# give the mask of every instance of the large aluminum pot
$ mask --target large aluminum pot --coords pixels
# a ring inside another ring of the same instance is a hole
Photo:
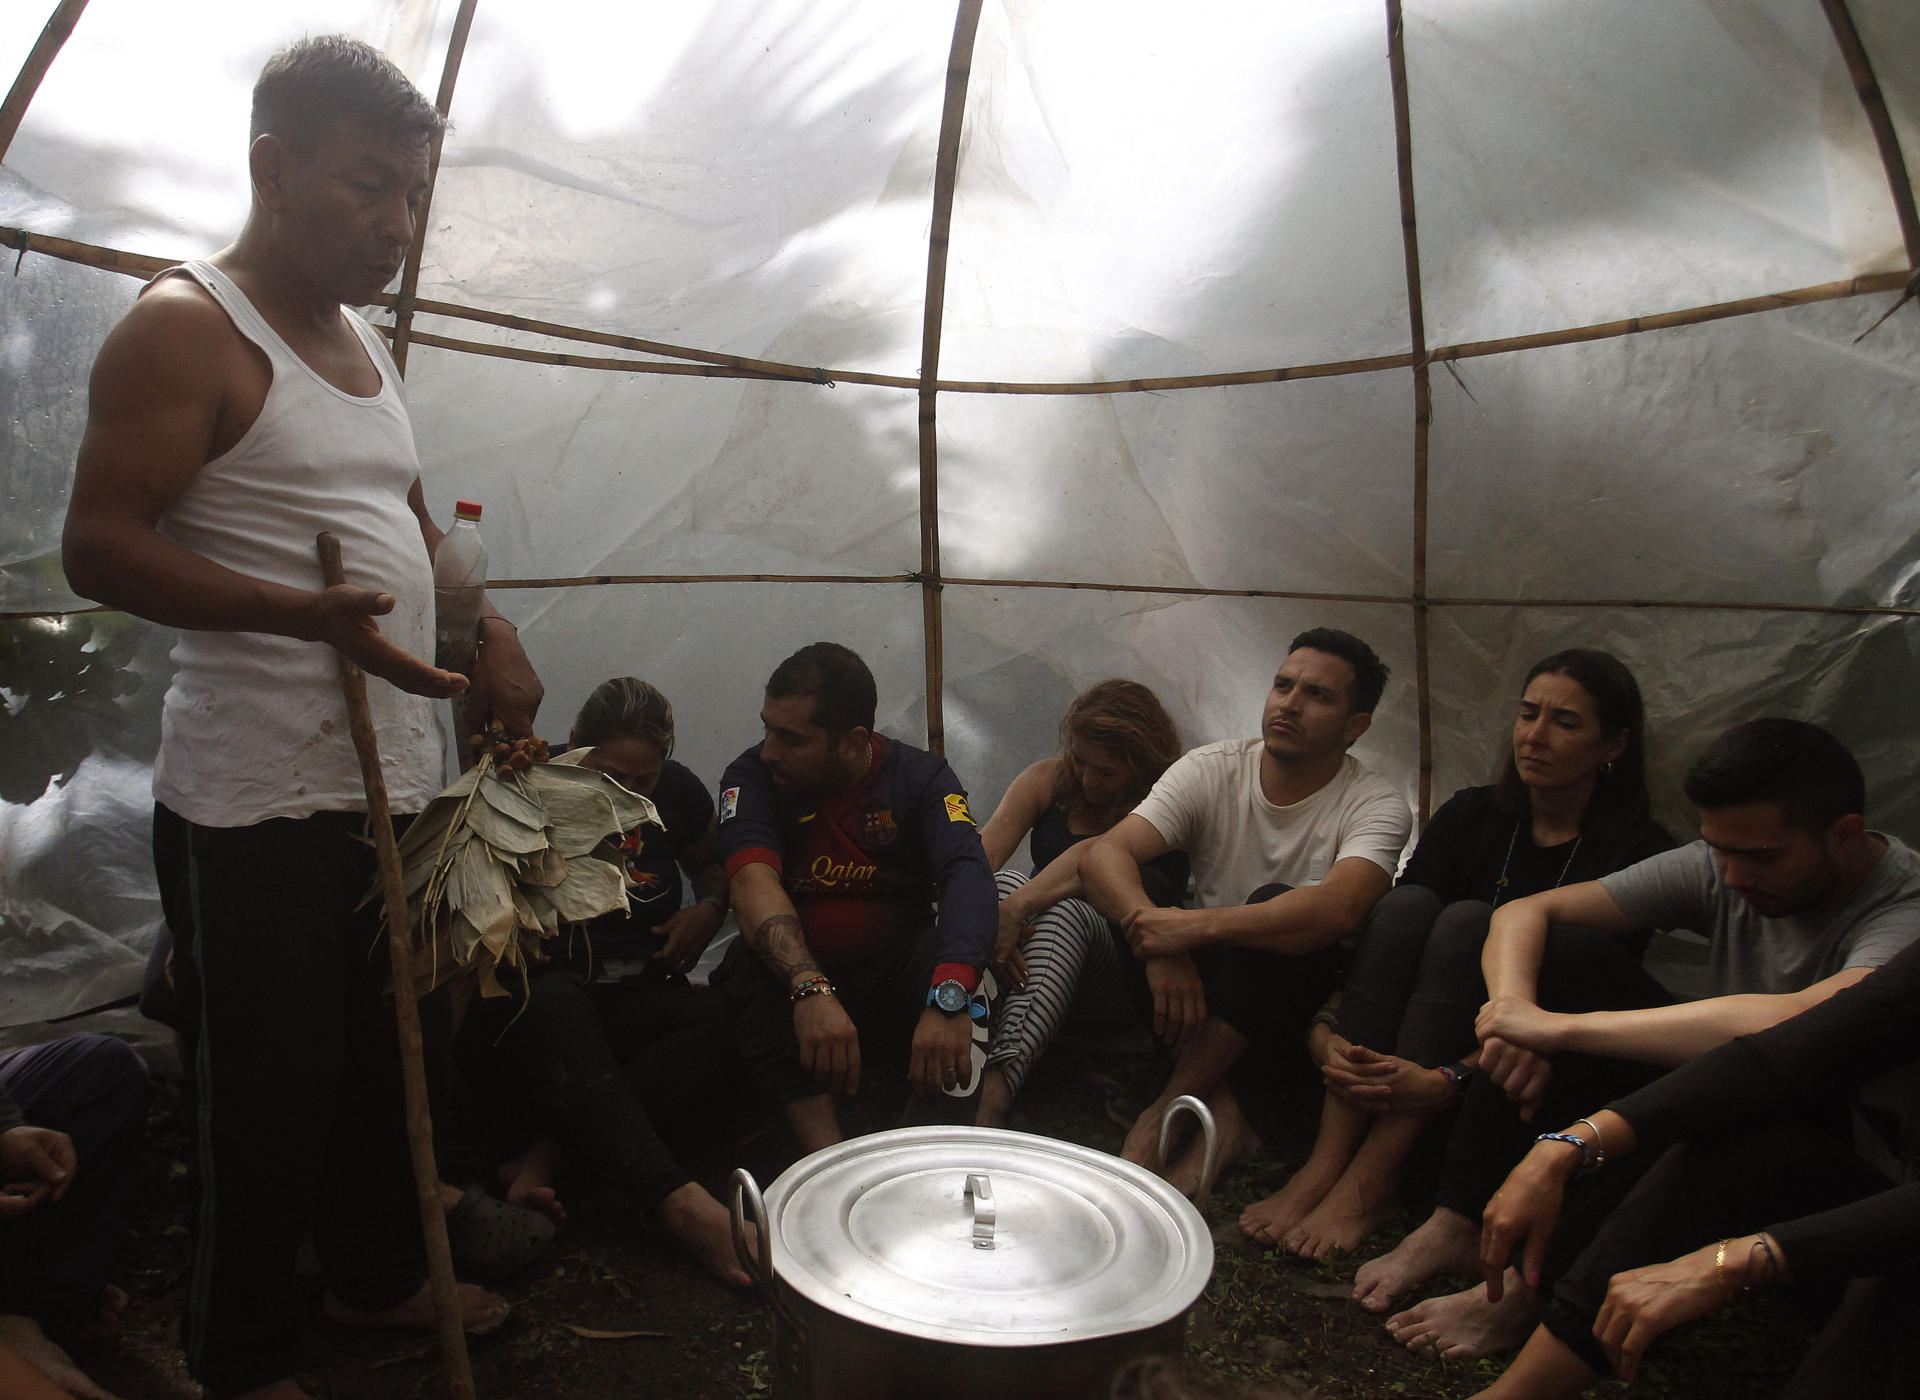
[[[1162,1179],[1117,1157],[1053,1139],[995,1129],[931,1127],[879,1133],[824,1149],[789,1167],[763,1195],[747,1171],[735,1172],[732,1208],[736,1250],[767,1298],[773,1317],[773,1393],[785,1400],[886,1400],[909,1395],[937,1400],[1064,1400],[1104,1394],[1107,1379],[1122,1362],[1147,1353],[1178,1353],[1183,1347],[1186,1315],[1210,1278],[1214,1254],[1209,1230],[1196,1207]],[[1184,1100],[1201,1118],[1212,1159],[1213,1125],[1197,1101]],[[747,1221],[758,1229],[758,1254],[747,1247]]]

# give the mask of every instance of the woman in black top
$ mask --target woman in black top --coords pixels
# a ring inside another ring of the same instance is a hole
[[[713,800],[696,777],[670,757],[674,737],[672,707],[654,686],[629,676],[602,683],[582,708],[560,762],[594,768],[654,802],[665,829],[641,825],[623,841],[630,908],[563,931],[543,948],[551,961],[529,979],[527,998],[478,1003],[462,1036],[470,1077],[488,1086],[526,1149],[501,1169],[509,1201],[562,1215],[553,1187],[563,1157],[624,1189],[707,1269],[730,1283],[747,1284],[733,1252],[727,1212],[679,1163],[663,1141],[656,1120],[674,1135],[700,1127],[736,1092],[741,1079],[729,1020],[717,994],[686,979],[726,915]],[[695,898],[683,905],[683,872]]]
[[[1110,829],[1141,800],[1181,750],[1177,729],[1152,690],[1135,682],[1109,678],[1072,700],[1061,722],[1061,754],[1029,765],[1011,785],[980,834],[990,862],[999,871],[1000,929],[990,964],[1006,996],[998,1011],[979,1094],[976,1124],[993,1127],[1004,1121],[1030,1067],[1069,1015],[1126,1024],[1136,1001],[1137,964],[1114,929],[1080,895],[1078,868],[1083,842]],[[1171,852],[1148,869],[1156,903],[1178,903],[1184,895],[1188,873],[1185,853]],[[1023,837],[1030,837],[1033,875],[1003,869]]]
[[[1396,1211],[1399,1170],[1429,1120],[1455,1103],[1478,1057],[1473,1017],[1485,999],[1479,955],[1495,905],[1546,889],[1599,877],[1672,847],[1674,841],[1649,817],[1643,756],[1641,695],[1630,671],[1607,652],[1572,648],[1542,659],[1525,678],[1505,762],[1494,785],[1461,790],[1433,814],[1395,888],[1378,902],[1356,943],[1340,1006],[1317,1015],[1308,1046],[1327,1083],[1319,1133],[1308,1161],[1281,1191],[1247,1208],[1240,1221],[1247,1236],[1310,1258],[1352,1247]]]

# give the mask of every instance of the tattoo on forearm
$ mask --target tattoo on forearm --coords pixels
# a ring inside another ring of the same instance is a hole
[[[795,915],[779,914],[764,920],[754,932],[750,941],[764,963],[775,976],[787,982],[819,973],[820,969],[805,941],[799,920]]]

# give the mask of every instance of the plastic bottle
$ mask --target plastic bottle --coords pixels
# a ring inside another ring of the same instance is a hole
[[[488,555],[477,525],[483,510],[479,503],[463,500],[457,502],[454,527],[441,538],[434,555],[433,568],[436,615],[436,666],[470,676],[476,659],[479,621],[484,600]]]

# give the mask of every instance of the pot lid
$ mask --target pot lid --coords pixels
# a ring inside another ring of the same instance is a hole
[[[802,1296],[837,1315],[915,1337],[990,1346],[1044,1345],[1125,1334],[1170,1321],[1192,1305],[1211,1275],[1214,1245],[1204,1221],[1191,1202],[1158,1177],[1115,1156],[1057,1140],[998,1129],[931,1126],[878,1133],[830,1147],[797,1162],[776,1180],[765,1196],[774,1273]]]

